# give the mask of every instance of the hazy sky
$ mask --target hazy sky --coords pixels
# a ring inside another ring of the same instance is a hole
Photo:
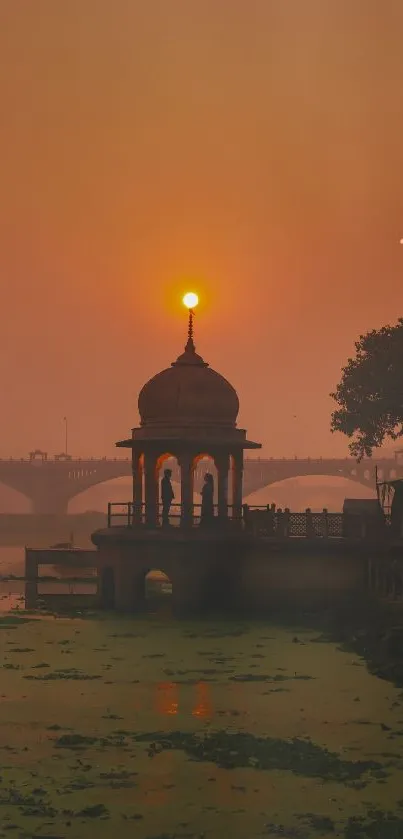
[[[359,334],[403,315],[403,108],[403,0],[0,0],[0,367],[2,390],[0,455],[21,456],[37,446],[56,453],[64,448],[63,416],[68,415],[70,448],[75,455],[119,454],[112,445],[137,423],[137,394],[144,381],[177,357],[185,340],[186,316],[179,303],[181,292],[194,287],[202,296],[197,319],[197,349],[237,387],[241,401],[240,422],[251,438],[263,442],[265,455],[338,455],[347,452],[346,440],[329,432],[332,390]]]

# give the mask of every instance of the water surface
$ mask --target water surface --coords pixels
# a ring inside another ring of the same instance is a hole
[[[2,764],[0,775],[0,836],[9,836],[13,824],[17,836],[108,837],[115,835],[148,839],[205,837],[220,839],[230,831],[234,839],[256,839],[267,836],[294,839],[379,837],[400,839],[403,835],[403,708],[401,691],[369,674],[363,661],[327,642],[314,629],[239,621],[175,622],[156,613],[140,619],[113,616],[39,617],[13,612],[0,615],[1,686],[0,737]],[[388,811],[396,815],[386,821]]]

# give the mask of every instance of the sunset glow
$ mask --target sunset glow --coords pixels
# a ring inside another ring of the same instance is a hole
[[[0,325],[0,363],[3,391],[1,456],[18,458],[37,448],[52,453],[63,451],[66,432],[60,418],[68,414],[69,453],[75,456],[116,456],[114,441],[127,424],[128,407],[147,379],[172,361],[183,341],[186,293],[198,293],[197,351],[236,387],[242,405],[239,420],[263,446],[262,457],[346,456],[346,438],[330,431],[331,393],[360,333],[395,321],[402,311],[403,199],[399,174],[403,163],[403,110],[395,104],[401,101],[403,0],[365,4],[293,0],[289,4],[269,0],[185,3],[181,0],[59,3],[6,1],[0,4],[0,98],[4,104],[0,144],[2,167],[0,219],[0,266],[3,295]],[[111,400],[94,381],[95,368],[114,385]],[[267,370],[256,385],[257,370]]]

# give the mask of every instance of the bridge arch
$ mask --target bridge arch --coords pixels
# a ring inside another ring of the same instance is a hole
[[[4,514],[25,514],[32,513],[33,509],[33,503],[29,495],[20,490],[14,488],[5,483],[0,481],[0,511]]]
[[[108,502],[120,502],[130,500],[132,496],[132,478],[129,476],[122,476],[122,477],[100,480],[88,487],[78,490],[67,499],[67,513],[80,513],[88,511],[106,512]]]
[[[373,498],[377,495],[375,485],[370,483],[363,484],[359,481],[342,477],[322,475],[306,475],[287,478],[269,484],[255,491],[245,498],[245,503],[259,506],[273,503],[282,508],[287,507],[296,512],[310,508],[314,511],[326,508],[330,511],[341,511],[345,497],[356,498]]]

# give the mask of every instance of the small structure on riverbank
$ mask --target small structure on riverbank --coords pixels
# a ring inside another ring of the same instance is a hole
[[[386,519],[383,513],[382,508],[377,498],[371,499],[346,498],[343,505],[343,535],[347,537],[366,538],[371,538],[376,541],[384,536],[386,525]]]
[[[403,478],[389,480],[375,483],[377,488],[378,501],[382,508],[384,515],[388,517],[390,521],[390,528],[394,538],[403,539]]]

